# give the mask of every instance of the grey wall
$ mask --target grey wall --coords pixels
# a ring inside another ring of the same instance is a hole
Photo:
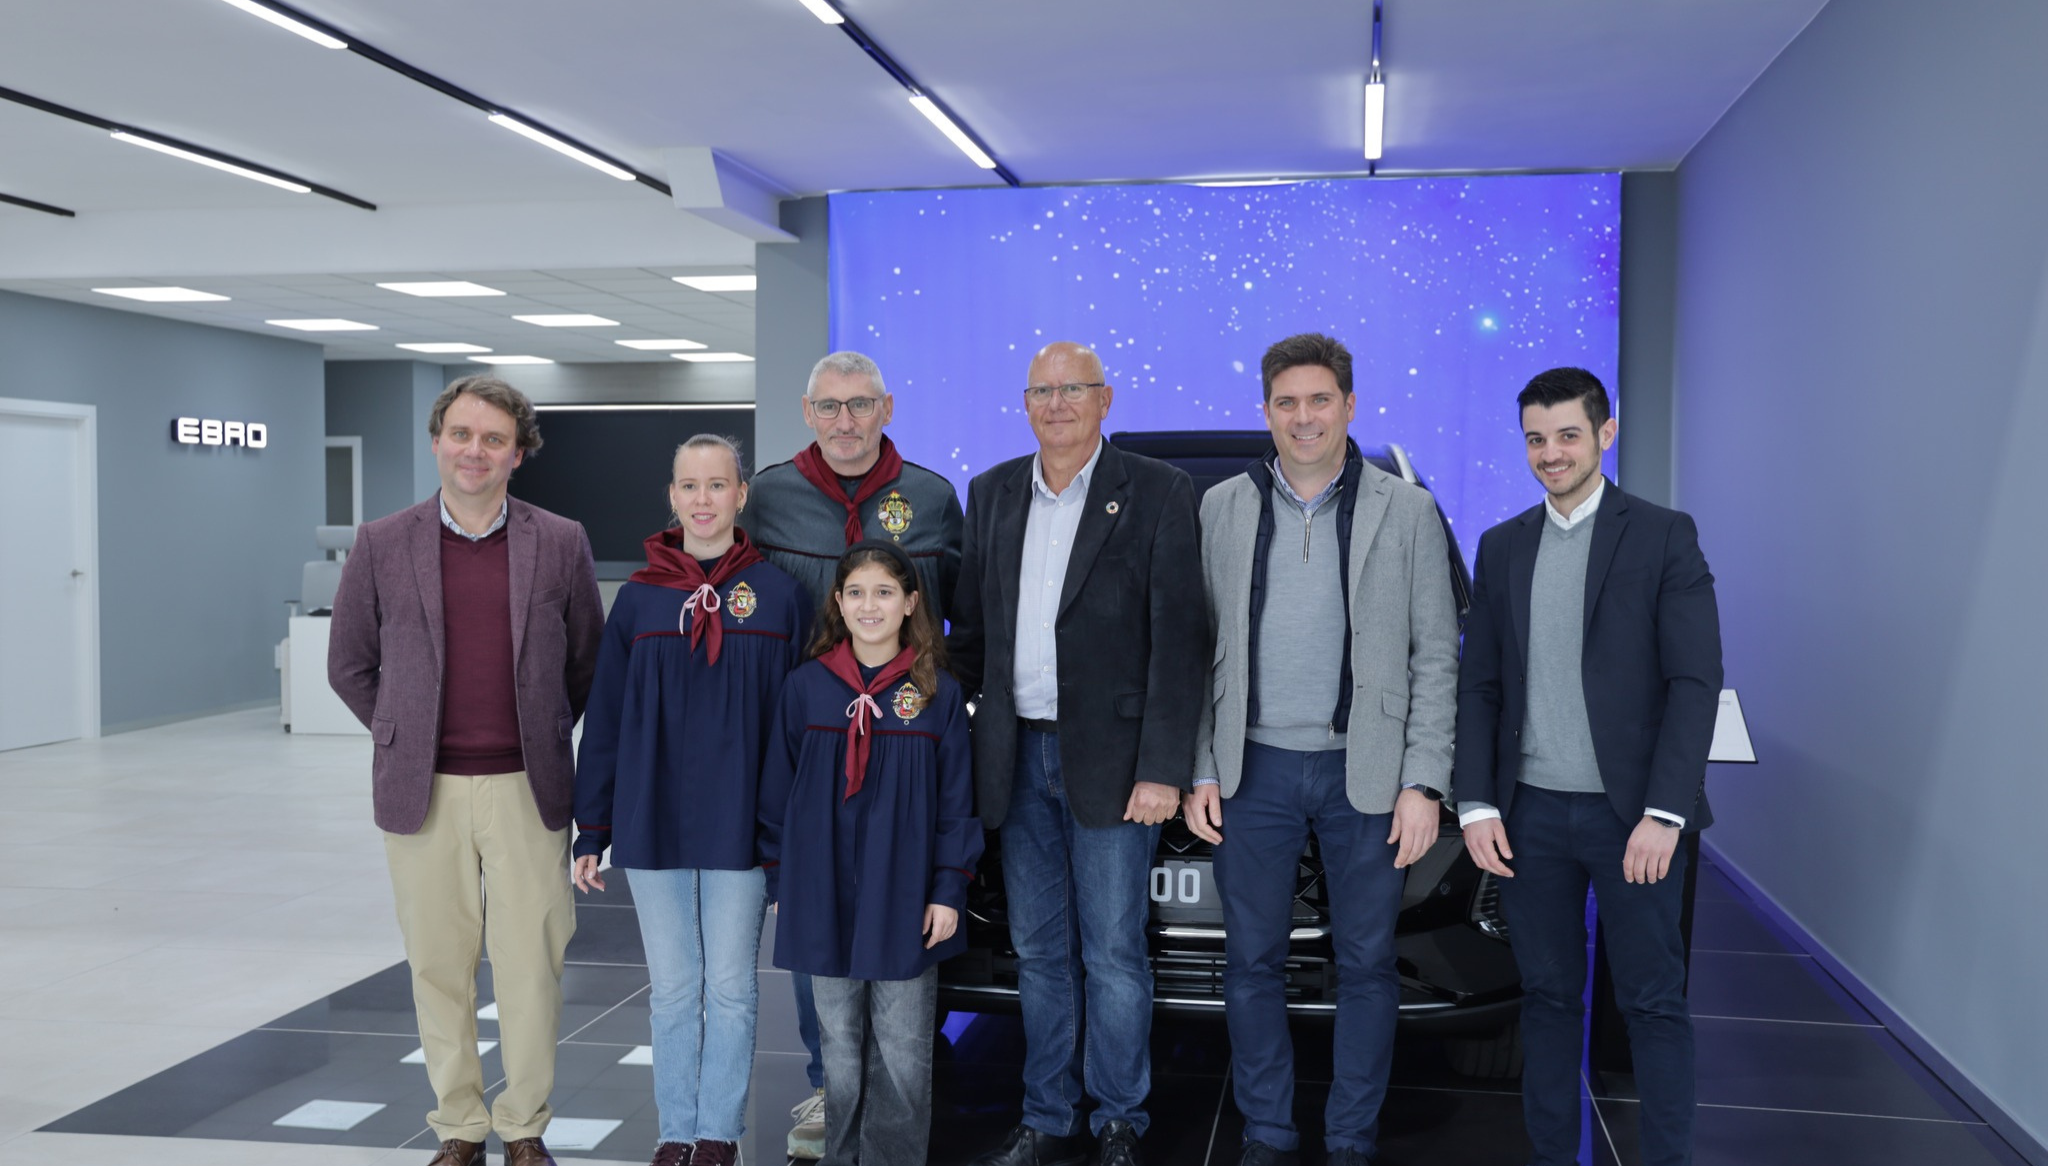
[[[441,367],[424,361],[335,361],[325,365],[325,423],[328,436],[360,436],[363,441],[363,521],[386,516],[421,500],[416,472],[417,453],[425,445],[425,411],[417,403],[416,383],[423,378],[438,393],[442,375]]]
[[[827,272],[828,238],[827,198],[816,197],[783,201],[780,210],[782,228],[799,237],[796,243],[758,245],[755,263],[759,279],[756,300],[756,448],[759,465],[773,464],[793,456],[815,438],[802,419],[800,403],[811,367],[829,352],[830,297]],[[890,370],[881,370],[886,382]]]
[[[1671,505],[1673,483],[1672,432],[1677,250],[1679,216],[1676,172],[1630,172],[1622,176],[1619,385],[1610,387],[1618,395],[1621,424],[1615,450],[1617,480],[1630,492],[1662,505]]]
[[[1719,821],[1708,839],[2039,1141],[2048,1140],[2048,1011],[2040,996],[2048,933],[2039,923],[2048,888],[2040,841],[2048,807],[2040,729],[2048,702],[2048,610],[2041,598],[2048,553],[2040,514],[2048,483],[2048,218],[2040,208],[2048,183],[2048,5],[1965,0],[1932,9],[1902,0],[1831,3],[1682,164],[1677,331],[1677,503],[1694,513],[1719,584],[1729,683],[1741,691],[1761,765],[1717,768],[1709,780]]]
[[[322,351],[315,345],[0,291],[0,396],[90,404],[97,406],[102,726],[108,732],[278,699],[273,646],[285,634],[285,600],[297,597],[301,564],[317,555],[312,529],[324,516]],[[178,445],[170,430],[178,415],[264,422],[269,428],[269,448],[257,450]]]

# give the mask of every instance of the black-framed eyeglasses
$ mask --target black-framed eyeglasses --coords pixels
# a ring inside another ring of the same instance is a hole
[[[1057,386],[1043,385],[1031,386],[1024,390],[1024,397],[1030,406],[1042,406],[1049,402],[1056,392],[1065,401],[1071,403],[1080,402],[1090,389],[1106,387],[1101,381],[1088,383],[1070,383]]]
[[[876,397],[858,397],[842,401],[829,398],[811,399],[810,404],[811,411],[818,417],[829,420],[837,417],[843,405],[853,418],[866,419],[874,414],[881,400]]]

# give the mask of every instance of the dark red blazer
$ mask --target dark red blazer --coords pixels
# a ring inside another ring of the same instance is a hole
[[[428,810],[439,738],[444,670],[440,502],[438,493],[423,503],[360,527],[333,608],[328,661],[330,686],[372,733],[374,821],[383,830],[407,835],[420,829]],[[604,616],[587,535],[580,524],[511,498],[507,524],[516,701],[528,778],[542,820],[549,829],[563,829],[572,819],[574,772],[571,735],[592,684]]]

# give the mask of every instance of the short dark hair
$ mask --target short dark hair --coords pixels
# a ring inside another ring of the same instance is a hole
[[[1593,428],[1597,431],[1613,415],[1608,390],[1595,375],[1586,369],[1575,367],[1560,367],[1544,371],[1530,380],[1517,398],[1519,422],[1520,411],[1532,405],[1551,407],[1575,400],[1581,401]]]
[[[1274,380],[1280,374],[1294,367],[1313,366],[1326,368],[1333,374],[1342,393],[1347,397],[1353,394],[1352,356],[1343,343],[1331,337],[1317,333],[1303,333],[1288,337],[1271,345],[1262,358],[1261,367],[1264,400],[1270,401]]]
[[[542,444],[535,408],[524,394],[503,380],[489,375],[473,375],[458,379],[446,386],[431,408],[428,429],[431,437],[440,436],[445,414],[459,396],[469,394],[508,414],[516,421],[516,447],[530,454],[538,450]]]

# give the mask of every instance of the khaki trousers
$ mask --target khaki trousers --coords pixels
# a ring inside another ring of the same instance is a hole
[[[576,926],[569,873],[570,830],[549,830],[541,823],[525,772],[475,776],[437,774],[423,827],[413,835],[384,834],[397,912],[412,976],[416,1012],[427,1071],[439,1104],[426,1118],[439,1138],[481,1142],[493,1128],[505,1142],[543,1135],[552,1114],[548,1101],[553,1086],[565,950]],[[505,1086],[487,1113],[482,1068],[477,1049],[477,968],[486,944],[492,967]]]

